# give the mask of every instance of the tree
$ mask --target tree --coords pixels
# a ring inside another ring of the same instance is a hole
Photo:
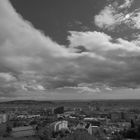
[[[42,128],[37,128],[37,134],[40,139],[41,140],[50,140],[52,135],[50,130],[49,127],[44,127]]]
[[[66,136],[68,137],[66,137],[61,140],[93,140],[97,139],[93,136],[90,135],[90,133],[89,135],[87,131],[83,129],[79,129],[79,130],[74,131],[74,133],[71,133],[73,134]]]

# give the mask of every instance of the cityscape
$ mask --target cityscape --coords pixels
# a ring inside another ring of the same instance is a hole
[[[140,140],[140,0],[0,0],[0,140]]]
[[[136,139],[140,139],[140,100],[109,100],[77,101],[42,101],[22,100],[20,101],[14,101],[4,102],[0,103],[0,131],[1,131],[0,135],[2,140],[29,140],[74,140],[87,140],[85,139],[94,140],[119,140]]]

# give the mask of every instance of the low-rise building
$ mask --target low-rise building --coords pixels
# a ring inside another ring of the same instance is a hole
[[[53,131],[56,132],[60,131],[64,129],[68,129],[68,121],[63,120],[61,121],[53,122],[50,126]]]
[[[113,122],[114,122],[122,120],[122,113],[120,112],[111,112],[110,117]]]
[[[7,114],[0,114],[0,124],[3,123],[7,122]]]
[[[35,129],[31,126],[22,126],[24,127],[20,127],[12,128],[11,136],[16,138],[17,137],[21,137],[34,136],[35,134]]]

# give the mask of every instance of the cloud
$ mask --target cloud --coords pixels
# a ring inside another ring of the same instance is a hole
[[[104,90],[110,91],[115,88],[138,88],[140,83],[140,73],[139,75],[140,66],[139,68],[140,49],[138,46],[138,39],[132,42],[122,39],[123,38],[114,39],[106,33],[94,31],[76,32],[78,31],[69,31],[68,42],[69,40],[69,46],[60,45],[51,39],[50,37],[46,36],[40,31],[34,28],[32,24],[21,17],[12,6],[8,0],[0,0],[0,69],[0,97],[6,98],[9,97],[13,98],[18,97],[24,98],[25,96],[30,97],[48,97],[48,91],[61,89],[65,89],[65,87],[74,88],[83,93],[95,93]],[[104,19],[104,21],[99,21],[99,27],[105,26],[112,25],[116,22],[116,18],[107,22],[106,24]],[[105,10],[108,14],[108,16],[112,16],[112,14],[109,10],[115,10],[111,7],[106,7]],[[107,18],[111,17],[106,17],[102,11],[101,15]],[[125,7],[131,7],[129,6],[122,6]],[[104,18],[100,18],[100,20]]]
[[[139,52],[140,50],[138,46],[135,43],[119,38],[115,40],[116,42],[117,43],[113,43],[113,38],[110,36],[102,32],[96,32],[98,31],[90,32],[81,32],[71,31],[71,36],[68,37],[69,41],[71,42],[70,47],[76,49],[77,49],[78,46],[84,46],[86,50],[92,52],[94,54],[95,51],[95,57],[98,51],[99,52],[107,52],[111,51],[118,50],[129,52]],[[102,60],[106,59],[105,58],[99,55],[96,57],[100,59],[102,57]]]
[[[40,31],[35,29],[31,23],[25,20],[17,13],[8,0],[0,0],[0,55],[0,79],[2,79],[2,83],[1,89],[6,87],[2,84],[6,82],[3,81],[11,82],[9,81],[14,81],[14,83],[7,83],[16,90],[15,85],[19,88],[25,82],[27,86],[30,82],[30,89],[45,90],[43,86],[40,83],[40,79],[35,78],[43,75],[44,73],[49,75],[50,72],[56,72],[62,70],[60,69],[66,66],[67,60],[63,62],[63,57],[68,57],[68,50],[64,48],[66,47],[60,45],[53,41],[48,37],[47,37]],[[36,83],[37,84],[31,84],[33,79],[35,79]],[[14,76],[12,75],[16,75],[16,79]]]
[[[97,16],[96,14],[94,18],[95,24],[95,25],[99,27],[100,28],[109,30],[109,31],[117,29],[124,30],[129,28],[132,29],[140,29],[139,23],[140,19],[140,9],[134,9],[132,12],[130,9],[132,5],[135,1],[133,0],[125,0],[123,4],[118,4],[120,3],[116,1],[104,7],[105,8],[101,10]],[[124,26],[121,27],[121,25],[123,25],[127,26],[124,28]],[[118,27],[120,28],[117,28]]]
[[[135,0],[125,0],[125,2],[121,5],[119,7],[120,9],[129,8],[130,8],[134,1]]]
[[[107,6],[98,14],[100,15],[96,15],[95,18],[95,23],[98,27],[103,28],[110,28],[108,27],[117,23],[114,21],[116,21],[113,15],[114,10],[111,6]]]
[[[59,56],[63,56],[67,55],[67,51],[64,47],[59,45],[53,41],[48,37],[44,37],[46,36],[41,32],[35,29],[29,22],[25,20],[18,14],[16,12],[11,5],[7,0],[3,1],[1,0],[0,3],[0,28],[1,32],[0,37],[0,53],[1,63],[5,65],[11,69],[13,69],[16,71],[27,71],[34,70],[34,67],[39,70],[43,68],[45,69],[44,67],[44,63],[50,64],[55,63]],[[45,62],[44,61],[45,58]]]
[[[34,91],[34,90],[37,91],[35,90],[42,91],[47,90],[41,85],[40,85],[33,83],[35,84],[31,83],[33,84],[29,83],[31,84],[23,83],[21,85],[22,89],[26,91],[31,91],[29,90]]]
[[[104,88],[109,91],[112,91],[112,89],[108,87]]]
[[[16,80],[16,78],[9,73],[2,73],[1,71],[0,75],[0,79],[6,82],[11,82],[12,80],[12,82]]]
[[[86,86],[79,86],[75,87],[65,86],[67,87],[57,88],[58,91],[61,91],[65,89],[66,90],[71,90],[76,92],[76,94],[81,94],[79,95],[84,94],[88,96],[90,94],[97,94],[101,92],[99,88],[93,88]],[[65,94],[66,94],[66,93],[65,92]]]
[[[98,32],[94,31],[96,32],[71,32],[71,36],[69,36],[70,43],[71,41],[70,47],[76,50],[78,46],[82,46],[85,47],[86,51],[90,53],[87,54],[92,54],[98,57],[92,57],[89,55],[83,59],[78,60],[77,62],[80,67],[79,71],[81,72],[81,79],[82,77],[82,73],[85,77],[84,81],[94,83],[104,83],[108,85],[106,86],[113,87],[122,87],[135,88],[139,87],[139,73],[138,75],[139,64],[140,48],[134,42],[130,42],[126,40],[119,38],[114,41],[116,42],[114,42],[112,37],[104,33]],[[84,53],[82,52],[82,54],[86,54]]]

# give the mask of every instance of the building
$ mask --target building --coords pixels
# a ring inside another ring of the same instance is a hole
[[[86,124],[84,122],[80,122],[77,126],[76,129],[85,129]]]
[[[122,115],[125,115],[123,116],[125,120],[130,122],[132,120],[136,120],[137,116],[135,113],[131,112],[126,112]]]
[[[92,118],[94,117],[90,118],[84,118],[84,122],[86,122],[92,124],[94,126],[100,126],[100,120],[99,122],[98,118]]]
[[[101,128],[98,126],[94,126],[90,125],[88,129],[87,129],[89,134],[92,135],[97,136],[104,137],[105,135]]]
[[[120,112],[111,112],[110,117],[113,122],[114,122],[122,120],[122,113]]]
[[[24,127],[20,127],[12,128],[11,136],[16,137],[14,138],[19,137],[25,137],[34,136],[35,134],[35,129],[31,126],[22,126]]]
[[[75,111],[66,111],[68,112],[64,112],[64,116],[67,117],[68,117],[75,114]]]
[[[55,132],[56,132],[66,129],[64,130],[68,130],[68,121],[63,120],[61,121],[55,122],[50,125],[51,129]]]
[[[3,123],[7,122],[7,114],[0,114],[0,124]]]

